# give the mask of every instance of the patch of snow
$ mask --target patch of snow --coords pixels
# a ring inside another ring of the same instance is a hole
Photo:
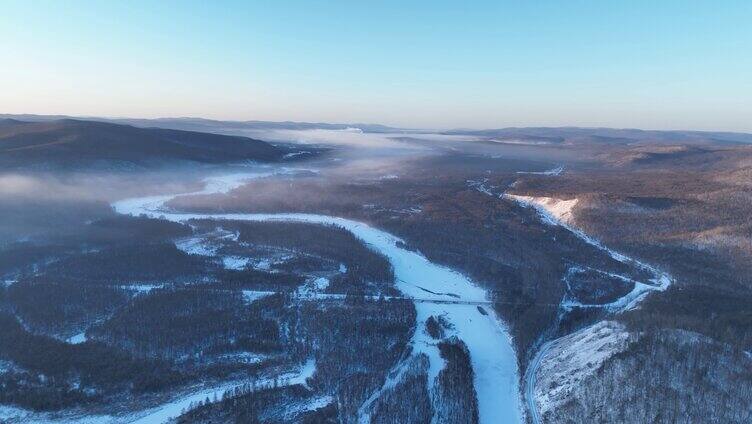
[[[539,175],[554,176],[558,176],[562,174],[564,170],[564,166],[560,166],[544,171],[517,171],[517,174],[528,174]]]
[[[261,271],[272,272],[278,272],[274,270],[273,271],[272,266],[282,264],[289,260],[294,258],[294,255],[287,254],[279,256],[278,255],[271,257],[249,259],[249,264],[253,269]]]
[[[135,291],[139,293],[147,293],[155,289],[159,289],[163,287],[163,285],[143,284],[133,284],[129,285],[124,285],[119,288],[126,290]]]
[[[303,366],[298,373],[293,376],[286,377],[286,381],[288,382],[288,385],[303,385],[308,387],[307,380],[310,378],[312,378],[316,371],[316,364],[314,359],[309,359]]]
[[[346,265],[344,263],[340,263],[339,268],[339,272],[343,274],[346,273],[347,273],[348,269]]]
[[[238,242],[239,237],[239,233],[225,230],[220,227],[214,231],[209,233],[188,237],[175,241],[175,246],[180,250],[188,254],[212,257],[216,256],[224,241]]]
[[[406,212],[413,214],[421,213],[423,211],[421,207],[412,207],[408,209],[407,208]]]
[[[297,291],[293,294],[293,298],[304,301],[324,301],[322,300],[341,301],[347,298],[347,294],[328,293],[324,293],[305,291]],[[380,298],[377,296],[362,296],[361,299],[368,300],[377,300]]]
[[[328,287],[330,283],[329,279],[323,277],[319,277],[321,278],[318,278],[314,281],[315,289],[320,292],[326,290]]]
[[[275,294],[275,292],[267,291],[263,291],[243,290],[242,293],[244,301],[248,304],[252,303],[257,300],[262,298],[268,296]]]
[[[267,355],[249,352],[238,352],[234,353],[229,353],[218,356],[220,360],[243,363],[248,364],[254,364],[262,362],[268,358]]]
[[[305,151],[299,151],[297,152],[293,152],[283,155],[283,159],[287,159],[302,155],[308,154],[311,152]]]
[[[303,285],[298,289],[298,293],[304,296],[316,293],[320,293],[326,290],[330,283],[329,279],[325,277],[318,277],[309,280]]]
[[[175,241],[175,245],[179,250],[191,255],[195,255],[212,257],[216,255],[219,248],[219,246],[211,244],[206,240],[204,236],[195,236]]]
[[[223,268],[230,270],[242,270],[246,268],[251,261],[249,258],[247,258],[236,256],[224,256],[222,258]]]
[[[2,374],[11,371],[17,370],[18,368],[13,362],[4,360],[0,360],[0,374]]]
[[[469,187],[474,188],[480,192],[489,196],[496,197],[500,197],[499,195],[495,194],[492,190],[498,187],[488,185],[488,178],[485,178],[481,180],[467,180],[466,183]]]
[[[408,208],[395,209],[393,208],[386,208],[378,205],[370,204],[365,204],[362,208],[383,212],[388,212],[394,214],[408,214],[410,215],[420,213],[424,210],[419,206],[412,206]]]
[[[70,344],[79,344],[83,343],[87,341],[87,338],[85,332],[81,332],[67,339],[66,342]]]
[[[256,262],[252,265],[254,269],[261,270],[269,270],[271,267],[271,261],[268,259],[263,259]]]
[[[33,412],[27,410],[6,405],[0,405],[0,422],[28,422],[29,417],[33,416]]]
[[[558,225],[559,223],[572,224],[574,220],[572,212],[578,202],[577,198],[566,200],[548,197],[537,197],[507,194],[506,196],[521,203],[531,205],[537,209],[549,224]]]
[[[385,209],[383,210],[400,214],[414,214],[421,213],[423,208],[414,206],[406,209]]]

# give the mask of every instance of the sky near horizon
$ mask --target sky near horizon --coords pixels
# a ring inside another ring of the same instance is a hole
[[[494,128],[512,126],[588,126],[745,131],[752,132],[752,1],[708,1],[386,1],[370,2],[348,1],[28,1],[0,0],[0,113],[21,113],[148,118],[185,116],[235,120],[284,120],[330,122],[361,122],[424,128]]]

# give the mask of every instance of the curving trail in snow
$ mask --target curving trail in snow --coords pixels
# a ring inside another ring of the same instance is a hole
[[[527,406],[530,419],[532,423],[537,424],[541,422],[540,411],[537,406],[534,391],[537,379],[537,372],[541,365],[542,360],[552,345],[552,341],[548,341],[542,345],[528,365],[524,378],[524,395]]]
[[[463,275],[451,269],[432,263],[422,254],[402,248],[402,240],[386,232],[356,221],[324,215],[291,213],[261,214],[226,213],[184,213],[168,210],[164,204],[179,195],[225,193],[243,184],[246,180],[270,175],[270,173],[257,173],[208,178],[204,189],[200,192],[128,199],[112,204],[115,211],[122,214],[164,219],[180,223],[196,219],[205,219],[243,221],[296,222],[335,226],[349,231],[372,249],[384,255],[393,266],[396,279],[396,287],[406,297],[422,300],[415,303],[417,314],[417,326],[411,341],[414,353],[425,353],[429,359],[429,385],[445,365],[435,341],[425,331],[425,321],[431,316],[442,315],[453,327],[452,333],[462,340],[468,348],[475,376],[474,385],[478,400],[480,423],[510,423],[522,421],[522,408],[518,388],[517,363],[510,337],[504,325],[491,308],[486,308],[486,314],[481,313],[474,302],[488,302],[486,292]]]

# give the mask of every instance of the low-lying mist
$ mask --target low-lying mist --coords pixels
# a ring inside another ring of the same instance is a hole
[[[0,222],[0,244],[29,240],[43,242],[49,238],[74,235],[82,229],[86,224],[95,220],[113,216],[110,203],[115,200],[129,197],[163,193],[192,191],[201,186],[193,173],[180,168],[153,172],[127,173],[86,172],[62,172],[10,173],[0,174],[0,214],[3,218]]]

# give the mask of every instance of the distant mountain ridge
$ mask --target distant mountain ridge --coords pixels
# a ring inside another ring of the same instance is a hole
[[[248,160],[261,161],[274,161],[282,159],[287,150],[260,140],[236,136],[230,136],[199,132],[157,128],[145,128],[111,123],[68,119],[27,122],[11,118],[0,119],[0,166],[7,168],[30,167],[75,167],[96,164],[102,165],[117,164],[143,165],[173,161],[188,161],[206,163],[219,163]]]
[[[752,143],[752,134],[746,133],[715,131],[660,130],[625,129],[611,128],[559,127],[510,127],[495,129],[473,130],[463,129],[446,131],[442,134],[453,135],[471,135],[489,139],[542,141],[550,144],[561,143],[567,141],[586,141],[606,143],[629,143],[637,141],[648,141],[666,143],[696,143],[700,142],[739,143]]]
[[[285,121],[229,121],[187,117],[147,119],[127,118],[105,118],[95,117],[77,118],[61,115],[22,115],[0,114],[0,118],[39,122],[64,119],[82,119],[93,121],[130,125],[143,128],[160,128],[223,134],[255,134],[259,131],[288,130],[344,130],[356,128],[367,133],[393,133],[434,132],[446,135],[471,136],[492,141],[524,142],[534,144],[557,144],[567,142],[617,143],[626,144],[638,141],[664,144],[669,143],[714,143],[747,144],[752,143],[752,134],[739,132],[679,130],[649,130],[626,128],[582,127],[511,127],[492,129],[457,129],[438,131],[428,129],[400,128],[377,124],[355,123],[320,123]]]
[[[250,130],[310,130],[314,129],[343,130],[356,128],[366,132],[380,133],[387,132],[400,132],[404,129],[377,124],[357,123],[320,123],[285,121],[261,121],[257,120],[237,121],[229,121],[187,117],[146,119],[132,118],[73,117],[64,115],[0,114],[0,118],[13,119],[30,122],[39,122],[55,120],[70,119],[104,122],[129,125],[146,128],[161,128],[207,132],[216,132],[220,130],[224,132]]]

